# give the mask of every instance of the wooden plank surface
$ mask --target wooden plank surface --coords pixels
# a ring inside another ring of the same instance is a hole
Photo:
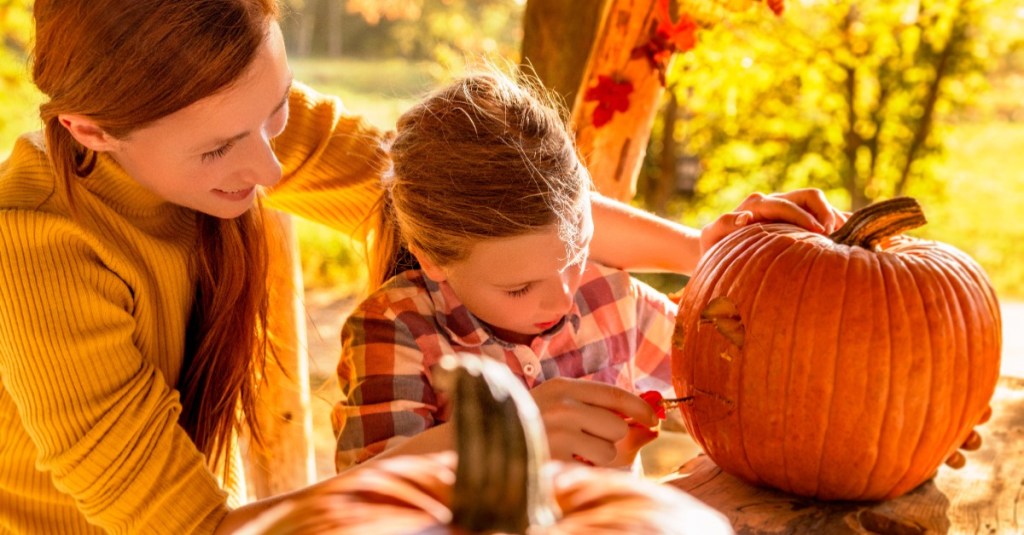
[[[943,467],[935,478],[906,495],[889,501],[860,503],[842,502],[826,503],[773,490],[753,487],[723,472],[707,457],[702,455],[689,461],[661,481],[685,491],[725,514],[738,534],[799,534],[803,533],[911,535],[929,533],[1024,534],[1024,379],[1003,376],[1000,380],[992,402],[993,414],[990,422],[978,428],[985,442],[979,451],[966,453],[968,463],[961,471]]]

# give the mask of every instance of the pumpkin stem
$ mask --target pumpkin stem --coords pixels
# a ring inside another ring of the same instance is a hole
[[[883,240],[921,226],[927,223],[921,207],[916,200],[910,197],[897,197],[873,204],[855,211],[843,226],[828,237],[837,243],[850,246],[858,246],[872,250]]]
[[[548,447],[539,410],[525,388],[503,363],[466,354],[443,357],[441,367],[449,372],[448,389],[453,398],[453,422],[458,463],[451,505],[453,525],[471,532],[495,532],[525,534],[528,528],[553,526],[560,513],[553,497],[552,482],[543,472],[548,456]]]

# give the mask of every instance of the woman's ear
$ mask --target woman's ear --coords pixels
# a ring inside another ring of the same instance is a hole
[[[422,271],[432,280],[437,282],[441,282],[447,279],[447,275],[444,269],[433,261],[430,257],[417,247],[413,246],[408,246],[409,250],[416,258]]]
[[[66,128],[78,143],[87,148],[96,152],[107,152],[116,149],[118,145],[118,140],[107,133],[92,120],[82,115],[68,114],[61,114],[57,116],[61,125]]]

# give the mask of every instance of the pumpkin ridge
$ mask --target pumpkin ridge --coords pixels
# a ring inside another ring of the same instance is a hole
[[[723,294],[732,297],[738,308],[749,302],[745,312],[740,309],[741,320],[745,323],[750,322],[757,296],[750,297],[743,292],[743,287],[737,288],[736,281],[743,280],[749,271],[764,272],[779,259],[775,256],[760,254],[764,249],[773,249],[783,237],[765,232],[765,239],[759,241],[757,245],[749,248],[750,254],[742,258],[744,262],[728,281],[723,277],[720,283],[724,286],[728,283],[728,291]],[[750,417],[749,413],[742,410],[744,387],[749,372],[747,355],[755,353],[756,349],[762,348],[763,344],[750,339],[749,335],[744,347],[739,349],[730,366],[735,374],[735,396],[725,395],[726,398],[732,400],[733,417],[741,428]],[[727,439],[737,451],[736,456],[748,473],[753,475],[753,480],[762,484],[766,481],[758,463],[751,459],[745,439],[741,436],[739,441],[731,437]]]
[[[947,265],[951,267],[939,270],[943,274],[947,283],[954,294],[956,306],[958,323],[957,335],[959,349],[955,355],[955,361],[958,368],[961,372],[957,374],[963,384],[962,391],[960,416],[958,424],[953,428],[954,436],[954,445],[951,452],[958,452],[958,446],[964,442],[972,429],[973,423],[968,416],[972,410],[974,385],[977,380],[974,375],[976,371],[970,364],[970,359],[973,333],[969,332],[968,321],[968,315],[978,307],[976,301],[965,290],[964,284],[960,276],[962,272],[959,268],[958,262],[943,257],[939,257],[940,264]],[[967,306],[972,304],[976,306]]]
[[[954,285],[958,293],[963,293],[975,305],[966,307],[972,321],[967,323],[974,325],[984,323],[994,327],[999,334],[995,336],[994,345],[997,354],[1002,354],[999,339],[1001,335],[1001,324],[998,305],[992,306],[995,297],[988,288],[978,283],[979,277],[977,271],[981,269],[971,258],[952,248],[943,248],[942,252],[946,253],[941,258],[958,276],[956,280],[962,284]],[[965,328],[965,333],[968,337],[967,364],[968,373],[984,378],[984,384],[970,391],[979,395],[977,414],[965,415],[964,425],[975,425],[991,398],[998,380],[999,370],[999,361],[982,360],[983,367],[976,366],[974,355],[987,353],[986,349],[993,337],[983,335],[990,330],[977,331]],[[972,295],[967,291],[971,288],[979,288],[983,291]]]
[[[934,455],[928,452],[929,445],[934,441],[933,437],[937,411],[935,397],[940,394],[936,389],[941,387],[941,359],[932,358],[923,360],[928,364],[928,386],[925,390],[929,399],[922,400],[926,409],[923,415],[923,421],[916,441],[908,457],[912,459],[903,478],[899,480],[889,495],[901,494],[914,488],[921,479],[929,476],[932,469],[942,461],[933,461]],[[920,256],[904,257],[908,270],[921,297],[921,310],[924,314],[921,323],[924,334],[919,338],[927,343],[926,355],[934,355],[939,342],[933,332],[933,326],[929,318],[931,309],[935,304],[934,289],[930,283],[930,277],[922,276],[923,266]]]
[[[885,309],[890,330],[888,337],[888,378],[887,397],[884,414],[879,430],[879,446],[876,462],[868,477],[869,484],[860,492],[862,496],[874,497],[882,495],[892,488],[899,476],[893,476],[900,453],[897,448],[902,442],[891,437],[902,433],[905,422],[903,409],[907,396],[910,366],[908,360],[902,358],[900,350],[896,347],[898,327],[906,325],[903,312],[907,308],[904,304],[903,294],[899,282],[899,272],[893,263],[898,258],[894,255],[881,253],[878,257],[880,274],[883,282],[883,300],[887,305]],[[906,360],[906,373],[900,368]]]
[[[789,481],[785,451],[788,421],[785,412],[779,407],[787,407],[789,403],[788,386],[794,359],[783,359],[779,370],[773,370],[779,362],[769,362],[766,371],[766,400],[776,399],[775,403],[768,404],[765,409],[764,422],[778,421],[770,427],[777,431],[771,449],[764,448],[767,455],[766,466],[775,470],[769,477],[764,477],[775,487]],[[786,300],[784,295],[775,295],[767,309],[756,305],[751,307],[751,323],[757,324],[756,318],[769,314],[778,321],[779,328],[771,330],[771,338],[766,344],[769,354],[781,353],[792,355],[794,342],[800,334],[801,318],[798,310],[806,289],[806,284],[796,284],[797,294]],[[789,237],[790,243],[778,253],[774,262],[764,273],[765,282],[777,271],[786,283],[785,290],[792,290],[793,281],[803,281],[821,250],[808,241]],[[813,257],[808,258],[808,249],[814,253]],[[777,377],[772,377],[773,371]],[[781,327],[788,324],[788,328]]]
[[[864,343],[867,337],[861,335],[866,317],[870,316],[861,297],[867,293],[868,258],[875,253],[860,247],[848,247],[842,252],[846,255],[845,270],[842,277],[836,276],[844,290],[840,307],[841,314],[836,326],[832,391],[826,411],[829,416],[826,437],[822,448],[821,465],[825,467],[818,482],[828,490],[818,492],[826,499],[833,499],[838,495],[847,495],[853,484],[849,470],[839,471],[835,469],[837,459],[848,459],[847,465],[864,460],[859,451],[855,451],[858,445],[858,428],[864,407],[853,407],[847,400],[866,399],[868,387],[864,373],[859,373],[866,350]]]
[[[929,400],[935,379],[933,361],[928,355],[932,354],[932,338],[928,324],[913,316],[908,316],[908,326],[913,330],[917,326],[924,325],[923,332],[919,326],[914,337],[918,342],[909,344],[911,355],[908,366],[907,393],[904,404],[901,408],[904,424],[899,443],[903,445],[905,450],[899,458],[903,468],[901,473],[895,477],[885,496],[891,496],[907,478],[915,477],[913,463],[909,462],[916,454],[927,428]],[[915,260],[905,255],[900,255],[891,261],[900,277],[900,287],[909,290],[902,293],[906,304],[910,298],[910,305],[904,307],[905,314],[919,314],[927,308],[926,298],[915,274]],[[905,446],[913,443],[913,447]]]
[[[744,406],[748,408],[739,424],[754,431],[741,437],[747,458],[763,482],[777,487],[785,477],[785,468],[778,461],[783,458],[784,414],[777,408],[784,405],[786,379],[790,362],[763,357],[776,354],[780,350],[777,346],[798,331],[784,334],[781,319],[787,314],[793,314],[792,303],[784,300],[786,296],[773,292],[789,290],[791,282],[799,276],[799,270],[808,268],[802,254],[806,244],[788,235],[778,234],[770,245],[771,249],[770,262],[760,269],[763,282],[750,299],[746,321],[752,328],[748,333],[749,347],[745,349],[741,364],[744,381],[739,392],[755,394],[757,400]],[[760,329],[761,318],[772,317],[772,329]],[[764,438],[751,449],[753,435]],[[795,315],[791,317],[794,324],[797,319]]]
[[[800,400],[792,403],[790,394],[798,391],[803,392],[804,388],[795,388],[795,382],[801,380],[794,368],[810,370],[813,364],[814,348],[813,340],[808,337],[793,337],[794,344],[791,348],[790,354],[794,357],[789,366],[784,390],[785,396],[781,405],[784,412],[783,443],[783,457],[782,461],[787,488],[798,488],[804,485],[809,478],[802,472],[806,470],[791,466],[789,462],[790,450],[796,450],[795,459],[800,457],[800,447],[804,438],[789,430],[794,421],[798,430],[803,428],[801,420],[796,414],[801,407]],[[813,294],[812,285],[808,282],[819,261],[826,258],[826,249],[812,245],[814,256],[808,260],[809,264],[804,280],[805,284],[801,284],[801,292],[796,302],[793,322],[800,322],[801,314],[806,308],[805,297],[809,292]],[[800,345],[806,345],[806,350],[798,351]],[[805,376],[801,378],[806,385],[809,378]],[[813,476],[816,480],[817,473]]]
[[[822,432],[821,437],[817,445],[818,456],[816,460],[814,472],[817,476],[812,480],[813,486],[812,495],[818,496],[821,488],[821,467],[823,466],[826,449],[829,439],[830,424],[832,420],[832,400],[835,394],[835,387],[838,371],[834,359],[829,359],[832,367],[831,372],[830,388],[820,401],[823,405],[827,403],[829,409],[821,411],[825,416],[825,421],[821,427]],[[846,284],[840,284],[842,298],[836,306],[838,316],[834,324],[837,332],[844,316],[844,304],[848,290]],[[838,346],[839,340],[838,333],[831,333],[824,339],[835,339]],[[843,262],[843,279],[849,269],[848,262]],[[815,378],[820,374],[814,374]],[[832,348],[834,352],[837,348]]]
[[[949,371],[946,375],[950,394],[945,400],[947,403],[943,412],[946,417],[940,420],[939,437],[933,453],[933,464],[932,473],[941,467],[946,459],[957,449],[956,439],[960,422],[952,417],[960,405],[966,402],[968,385],[963,382],[963,370],[958,366],[960,354],[966,349],[960,346],[961,334],[956,327],[963,319],[959,312],[959,301],[955,295],[950,295],[951,287],[948,280],[943,275],[945,270],[935,265],[942,262],[937,262],[933,254],[921,255],[921,261],[931,272],[933,283],[939,291],[942,298],[942,306],[936,311],[943,314],[941,318],[948,328],[942,330],[949,336],[946,342],[947,353],[945,363]],[[947,444],[944,449],[938,449],[942,444]]]
[[[748,265],[747,259],[772,237],[762,230],[759,225],[753,225],[733,233],[737,238],[748,235],[754,242],[749,249],[742,250],[733,248],[715,246],[706,254],[707,261],[703,267],[699,266],[694,276],[711,269],[716,283],[695,290],[695,286],[687,286],[681,301],[681,310],[690,310],[685,314],[698,314],[700,309],[715,295],[728,295],[726,290],[739,271]],[[710,361],[697,362],[697,359],[704,357],[706,352],[695,347],[696,331],[701,328],[699,323],[681,326],[685,329],[693,329],[692,333],[683,332],[685,350],[680,352],[682,357],[672,364],[676,369],[683,368],[684,372],[678,375],[674,382],[678,383],[678,376],[689,377],[689,391],[680,385],[676,389],[680,397],[700,394],[692,405],[680,407],[685,413],[707,410],[703,404],[711,399],[713,403],[718,403],[717,399],[728,399],[721,393],[709,391],[698,385],[695,376],[698,365],[703,369],[715,369],[717,356]],[[717,435],[716,429],[710,426],[702,430],[687,424],[688,429],[705,452],[721,447],[721,441],[716,437],[708,436],[708,431]],[[735,401],[733,399],[725,419],[735,411]],[[753,473],[748,465],[746,473],[753,478]]]
[[[873,388],[869,383],[865,396],[865,404],[869,403],[858,420],[860,446],[864,448],[862,457],[869,465],[869,469],[861,471],[856,475],[861,478],[857,485],[850,485],[857,490],[850,493],[861,499],[869,498],[867,494],[873,480],[872,475],[881,461],[881,447],[884,442],[883,430],[886,424],[889,407],[890,390],[892,386],[892,355],[891,351],[892,337],[885,327],[891,326],[891,320],[888,316],[888,308],[880,306],[888,302],[887,284],[882,267],[882,255],[875,251],[865,256],[870,277],[868,285],[868,294],[870,298],[867,303],[871,320],[870,330],[863,333],[870,342],[863,358],[868,361],[867,368],[879,372],[870,379],[880,388]],[[885,377],[879,377],[883,371]],[[885,345],[878,342],[885,340]]]
[[[926,263],[938,264],[933,270],[942,276],[937,280],[943,283],[944,292],[954,294],[947,295],[946,304],[953,327],[955,346],[952,356],[954,371],[953,376],[954,408],[959,404],[959,418],[949,420],[946,438],[953,445],[942,456],[939,466],[952,454],[957,451],[957,447],[965,440],[973,422],[967,422],[967,415],[971,408],[971,380],[972,368],[969,361],[970,339],[963,304],[971,299],[964,292],[960,279],[951,279],[955,274],[955,262],[945,262],[946,259],[933,254],[926,256]]]

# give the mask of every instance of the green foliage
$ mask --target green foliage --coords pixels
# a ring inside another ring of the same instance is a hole
[[[37,106],[43,99],[28,79],[28,57],[32,26],[31,9],[31,0],[0,0],[0,119],[0,159],[9,152],[17,136],[26,131],[38,129],[40,125]]]
[[[920,198],[930,222],[918,235],[949,243],[967,252],[984,266],[1002,297],[1024,297],[1024,268],[1017,266],[1022,235],[1014,223],[1024,200],[1022,137],[1024,131],[1017,122],[1024,118],[1024,19],[1017,3],[1006,0],[830,0],[787,2],[787,13],[777,18],[762,10],[731,16],[712,29],[701,30],[697,49],[676,57],[667,81],[680,106],[673,126],[666,106],[656,124],[638,188],[641,202],[698,227],[736,206],[752,191],[773,192],[805,187],[820,187],[837,207],[852,208],[902,193]],[[664,181],[678,180],[674,161],[684,157],[698,158],[701,170],[693,191],[678,190],[668,199],[657,199]],[[676,154],[664,159],[662,130],[671,125]]]
[[[461,70],[468,58],[483,57],[492,58],[515,57],[521,39],[523,0],[392,0],[386,3],[369,0],[286,0],[290,15],[285,18],[285,36],[293,53],[314,56],[331,55],[329,43],[332,36],[340,42],[339,51],[349,57],[372,58],[389,58],[398,56],[415,61],[428,60],[434,62],[442,78],[447,72]],[[325,4],[344,2],[346,9],[332,12]]]
[[[675,131],[689,152],[701,156],[702,171],[693,204],[705,205],[712,197],[717,208],[735,205],[747,191],[775,191],[811,185],[827,190],[840,205],[854,208],[907,191],[908,185],[921,180],[935,185],[934,164],[942,149],[941,131],[935,128],[936,122],[968,103],[985,85],[984,73],[995,38],[986,33],[986,3],[981,0],[886,1],[838,0],[788,4],[784,17],[772,17],[762,9],[739,15],[700,33],[697,49],[677,58],[668,81],[689,119]],[[657,156],[660,148],[654,145],[652,155]]]
[[[432,59],[445,68],[457,70],[464,66],[467,56],[513,57],[521,40],[522,14],[522,4],[509,0],[424,0],[422,14],[419,20],[408,20],[396,25],[390,35],[402,46],[402,54]]]
[[[412,105],[436,83],[435,72],[436,64],[427,62],[411,62],[397,59],[381,60],[310,58],[291,59],[291,65],[295,78],[323,93],[339,96],[348,108],[382,129],[393,129],[398,116]]]
[[[1024,299],[1024,265],[1020,261],[1024,256],[1024,226],[1020,223],[1024,198],[1024,123],[987,122],[982,124],[959,125],[950,130],[948,156],[937,164],[937,174],[944,178],[945,188],[937,189],[920,186],[908,192],[920,200],[929,223],[912,234],[951,244],[969,254],[983,266],[1001,298],[1006,299]]]
[[[368,276],[365,254],[360,244],[354,241],[349,237],[328,227],[295,217],[294,221],[304,285],[308,289],[326,289],[345,294],[359,294],[365,292]]]

